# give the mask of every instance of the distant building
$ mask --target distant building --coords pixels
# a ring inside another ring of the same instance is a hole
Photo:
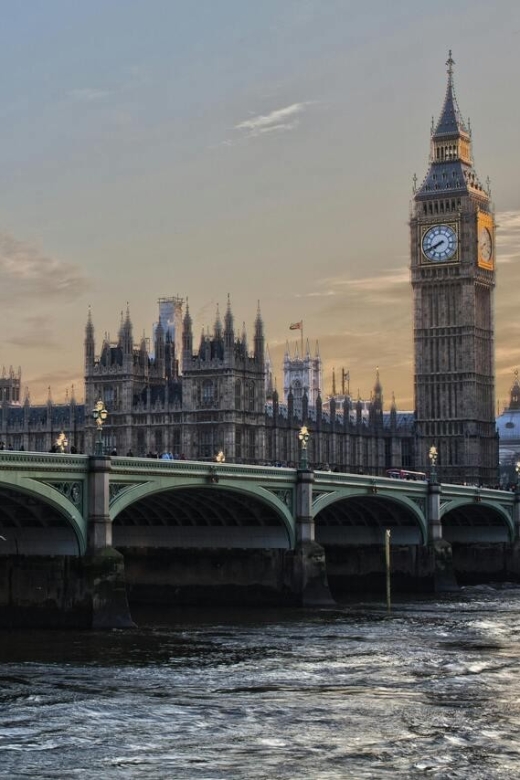
[[[510,395],[509,405],[498,417],[496,422],[499,439],[499,460],[500,482],[503,486],[517,484],[519,479],[520,461],[520,385],[517,370],[515,376]]]
[[[5,405],[12,406],[20,404],[21,380],[21,369],[20,367],[16,373],[11,365],[8,372],[3,366],[0,381],[0,404]]]

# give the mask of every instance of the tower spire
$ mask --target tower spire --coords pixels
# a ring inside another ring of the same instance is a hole
[[[414,201],[428,200],[434,197],[450,197],[473,194],[487,201],[488,197],[473,167],[472,146],[471,134],[462,116],[455,93],[453,70],[455,62],[450,49],[446,63],[447,71],[447,85],[443,104],[437,124],[433,123],[431,136],[429,169],[424,180],[419,188],[414,188]]]
[[[464,135],[469,139],[470,135],[462,116],[456,97],[454,83],[454,72],[453,68],[455,62],[452,56],[452,51],[449,49],[449,55],[446,62],[448,78],[445,97],[443,107],[438,121],[433,132],[433,138]]]

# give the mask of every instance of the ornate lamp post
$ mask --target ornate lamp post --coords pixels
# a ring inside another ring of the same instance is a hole
[[[435,446],[431,446],[429,450],[428,456],[430,461],[430,482],[434,484],[437,480],[436,468],[438,456],[437,448]]]
[[[58,452],[63,453],[68,445],[68,441],[65,433],[62,430],[58,436],[55,443],[56,448]]]
[[[515,465],[516,479],[515,490],[519,492],[520,486],[520,461],[517,461]]]
[[[92,413],[97,427],[97,433],[95,447],[95,456],[102,456],[103,454],[102,429],[108,415],[107,411],[102,400],[100,398],[96,403]]]
[[[298,437],[301,444],[300,455],[300,459],[299,468],[305,471],[308,467],[308,456],[307,451],[309,436],[310,435],[307,426],[302,426],[298,434]]]

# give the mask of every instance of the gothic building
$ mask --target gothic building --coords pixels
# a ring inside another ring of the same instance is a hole
[[[65,404],[55,405],[50,398],[45,406],[31,406],[28,394],[23,404],[16,400],[12,387],[0,410],[0,440],[13,449],[45,451],[55,448],[60,434],[67,450],[94,453],[96,432],[92,411],[100,398],[109,413],[102,431],[104,452],[143,456],[170,453],[175,457],[212,461],[221,450],[228,462],[298,464],[299,430],[305,424],[310,432],[308,453],[311,466],[382,475],[386,469],[397,467],[414,469],[413,414],[397,412],[395,401],[387,414],[383,410],[383,394],[378,372],[370,402],[352,401],[350,395],[330,396],[324,404],[318,385],[313,404],[306,384],[302,389],[300,408],[296,408],[290,385],[285,402],[280,403],[276,389],[272,389],[266,358],[264,326],[259,308],[256,314],[252,344],[248,343],[245,327],[237,334],[229,300],[222,322],[218,309],[212,333],[203,332],[195,346],[189,305],[182,320],[182,352],[180,362],[170,332],[165,333],[160,316],[156,325],[153,352],[144,336],[136,345],[129,309],[121,318],[116,341],[105,335],[97,350],[92,315],[88,314],[84,340],[85,405],[77,405],[73,396]]]
[[[90,313],[86,328],[85,345],[85,395],[87,408],[92,408],[99,398],[103,401],[109,415],[103,430],[105,451],[141,455],[166,452],[193,459],[210,459],[221,449],[230,461],[261,459],[265,449],[265,347],[263,323],[259,309],[254,324],[253,350],[249,351],[245,326],[237,336],[229,300],[223,324],[218,309],[212,335],[203,331],[198,346],[194,347],[193,325],[188,305],[182,323],[181,374],[175,343],[164,329],[160,316],[157,324],[152,357],[144,338],[135,346],[129,310],[122,318],[117,341],[111,344],[105,337],[98,357],[95,350],[94,328]],[[93,422],[86,427],[86,447],[93,450],[95,430]]]
[[[411,238],[411,272],[414,302],[415,391],[418,468],[426,468],[430,446],[436,446],[438,453],[438,475],[443,481],[494,484],[497,479],[498,449],[494,412],[494,354],[493,291],[495,284],[495,227],[490,192],[482,186],[473,165],[471,132],[462,117],[455,94],[453,78],[453,60],[450,53],[447,63],[448,75],[446,93],[439,120],[432,128],[430,162],[426,177],[414,194],[410,224]]]

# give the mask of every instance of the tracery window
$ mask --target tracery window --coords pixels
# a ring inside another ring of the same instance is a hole
[[[208,406],[213,404],[215,399],[215,386],[213,380],[204,380],[202,384],[201,393],[201,405]]]

